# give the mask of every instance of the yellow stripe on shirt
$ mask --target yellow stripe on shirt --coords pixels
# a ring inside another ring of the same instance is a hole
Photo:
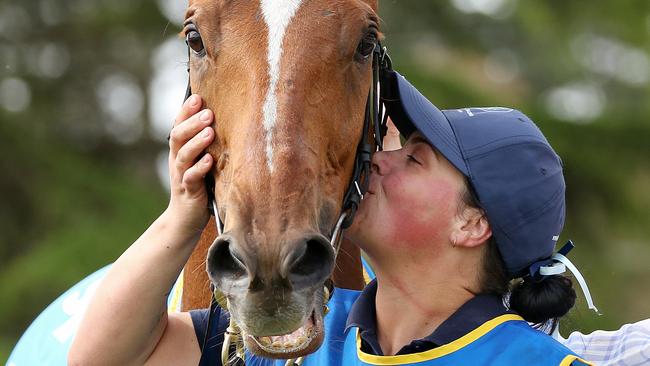
[[[444,356],[459,350],[475,341],[499,325],[509,321],[524,321],[521,316],[514,314],[505,314],[486,322],[477,328],[460,338],[448,344],[429,350],[423,352],[404,355],[384,356],[373,355],[366,353],[361,350],[361,340],[357,329],[357,352],[359,359],[367,363],[375,365],[386,365],[407,364],[427,361]]]

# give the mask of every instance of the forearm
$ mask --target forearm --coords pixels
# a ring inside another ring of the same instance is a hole
[[[174,336],[172,327],[167,328],[168,320],[166,306],[167,297],[172,285],[189,257],[209,217],[207,210],[207,192],[205,188],[204,177],[209,173],[214,161],[211,155],[204,152],[214,139],[214,130],[210,127],[213,116],[211,111],[205,110],[199,113],[202,105],[201,98],[193,94],[184,104],[175,121],[169,140],[170,203],[167,209],[113,265],[95,293],[80,326],[68,356],[69,364],[76,365],[142,365],[155,349],[157,354],[174,351],[158,344],[164,334],[167,340]]]
[[[184,233],[176,228],[174,220],[164,212],[132,245],[114,264],[97,290],[88,308],[71,349],[71,363],[120,365],[141,364],[155,347],[163,333],[167,322],[166,302],[169,291],[191,253],[200,233],[200,228],[194,233]]]

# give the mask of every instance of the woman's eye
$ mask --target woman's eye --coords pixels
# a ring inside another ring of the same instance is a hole
[[[357,58],[361,61],[368,59],[372,53],[376,45],[377,41],[377,35],[373,32],[369,32],[361,41],[357,47],[356,54]]]
[[[204,50],[204,47],[201,36],[198,31],[194,30],[190,30],[186,35],[186,42],[189,47],[197,54],[202,54]]]
[[[410,155],[407,155],[409,161],[411,161],[419,165],[421,165],[421,164],[414,156],[409,154]]]

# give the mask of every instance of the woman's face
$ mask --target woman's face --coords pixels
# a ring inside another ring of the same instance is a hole
[[[413,133],[402,149],[388,152],[379,152],[373,155],[369,189],[362,202],[353,224],[345,234],[371,256],[373,262],[382,258],[392,259],[402,255],[413,256],[413,260],[426,260],[431,255],[436,255],[442,246],[449,245],[451,232],[458,215],[461,193],[464,189],[464,176],[454,167],[418,133]]]

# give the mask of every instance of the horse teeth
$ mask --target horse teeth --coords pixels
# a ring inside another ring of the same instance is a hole
[[[294,349],[299,347],[303,347],[309,340],[314,332],[311,328],[307,330],[302,332],[298,335],[288,336],[262,336],[257,338],[259,344],[265,347],[273,349],[277,351],[286,351]]]

